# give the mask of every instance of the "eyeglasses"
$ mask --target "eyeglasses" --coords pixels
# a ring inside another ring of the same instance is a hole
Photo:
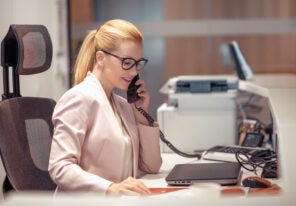
[[[128,57],[120,57],[116,55],[111,53],[104,50],[100,50],[107,54],[119,59],[120,60],[121,60],[122,69],[126,70],[130,70],[131,69],[136,65],[136,69],[139,71],[140,70],[145,66],[148,61],[147,59],[143,58],[142,58],[138,60],[136,60],[132,58]]]

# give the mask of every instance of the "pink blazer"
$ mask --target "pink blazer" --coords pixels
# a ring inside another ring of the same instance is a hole
[[[100,83],[92,73],[88,73],[84,81],[66,92],[57,103],[53,116],[54,131],[49,162],[49,172],[52,179],[57,185],[57,191],[78,191],[101,192],[105,193],[111,182],[121,182],[121,171],[125,166],[123,162],[124,146],[125,144],[121,127],[116,118]],[[121,116],[131,138],[133,153],[133,175],[137,178],[138,169],[148,173],[157,173],[162,163],[160,152],[159,137],[159,128],[143,125],[136,122],[135,117],[130,104],[123,98],[117,95],[113,94],[116,107]]]

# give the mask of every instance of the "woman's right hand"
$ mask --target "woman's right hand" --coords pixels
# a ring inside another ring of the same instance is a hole
[[[149,195],[150,193],[150,191],[142,181],[131,177],[126,178],[126,179],[119,183],[112,183],[107,190],[107,194],[114,195]]]

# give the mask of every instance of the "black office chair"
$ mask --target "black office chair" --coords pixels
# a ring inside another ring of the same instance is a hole
[[[54,191],[56,186],[50,177],[47,169],[48,165],[51,142],[53,131],[53,126],[51,120],[52,113],[55,105],[55,101],[47,98],[31,97],[22,97],[20,93],[19,75],[27,75],[39,73],[50,68],[52,57],[52,43],[47,29],[41,25],[11,25],[7,34],[1,44],[1,65],[3,68],[3,87],[4,91],[0,105],[0,149],[2,161],[7,177],[4,182],[3,187],[4,192],[9,190],[22,191],[38,190]],[[10,85],[10,78],[13,80]],[[10,87],[13,87],[12,93]]]

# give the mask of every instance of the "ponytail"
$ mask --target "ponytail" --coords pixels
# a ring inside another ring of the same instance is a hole
[[[92,30],[86,37],[84,40],[77,57],[76,62],[74,66],[73,73],[74,71],[74,85],[75,85],[81,82],[85,77],[88,71],[92,71],[93,68],[95,63],[95,38],[96,30]]]

